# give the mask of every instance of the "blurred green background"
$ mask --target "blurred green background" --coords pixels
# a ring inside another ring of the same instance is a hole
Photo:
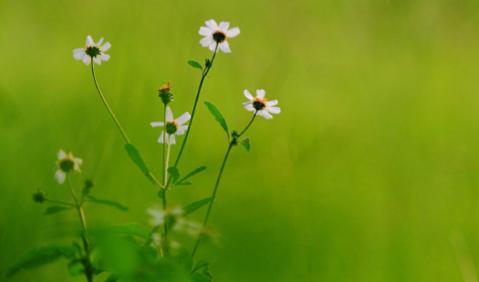
[[[102,36],[112,43],[111,60],[97,69],[100,82],[114,110],[149,164],[160,174],[161,148],[155,141],[160,131],[149,127],[149,122],[161,119],[162,109],[155,90],[164,82],[172,81],[175,95],[174,111],[179,114],[190,109],[200,73],[186,64],[187,59],[202,60],[211,53],[199,45],[198,28],[208,19],[226,20],[241,28],[241,35],[230,42],[233,53],[219,55],[201,97],[218,105],[233,128],[241,128],[250,117],[241,107],[243,89],[266,88],[268,97],[279,99],[283,112],[270,121],[260,119],[248,134],[252,139],[252,152],[233,151],[210,223],[223,235],[219,246],[204,246],[197,257],[210,259],[216,281],[463,281],[458,261],[479,263],[479,86],[478,82],[479,38],[479,2],[475,0],[352,0],[132,1],[0,0],[0,162],[0,275],[15,260],[31,248],[50,242],[69,241],[68,232],[78,224],[74,215],[44,216],[44,207],[31,202],[31,193],[40,188],[55,198],[69,197],[67,189],[54,182],[56,152],[61,148],[72,151],[84,159],[83,176],[94,178],[96,196],[115,199],[131,207],[127,213],[89,205],[86,212],[90,225],[131,222],[148,223],[146,208],[160,204],[154,189],[126,157],[121,138],[99,100],[92,83],[88,67],[72,59],[72,48],[82,47],[87,33],[97,39]],[[226,145],[224,134],[201,104],[182,167],[184,171],[205,164],[209,171],[195,178],[193,187],[170,193],[172,203],[184,203],[208,196]],[[20,274],[10,281],[84,281],[69,278],[63,261],[44,268]],[[462,236],[467,246],[455,252],[451,234]]]

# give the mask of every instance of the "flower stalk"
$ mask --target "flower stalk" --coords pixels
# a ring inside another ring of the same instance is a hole
[[[72,198],[74,202],[74,205],[79,217],[82,229],[82,234],[81,234],[85,255],[85,259],[83,262],[85,272],[85,276],[88,282],[93,282],[94,272],[93,266],[91,260],[91,250],[89,241],[85,214],[82,206],[83,202],[78,199],[74,190],[69,176],[67,176],[67,180],[70,190]]]
[[[232,148],[238,144],[238,139],[250,128],[254,121],[257,115],[257,112],[255,112],[250,120],[243,130],[239,134],[233,131],[231,140],[229,142],[217,177],[215,183],[214,187],[211,194],[211,199],[208,205],[208,208],[203,221],[202,227],[203,231],[206,228],[217,194],[221,179],[225,169]],[[202,238],[201,233],[197,239],[193,248],[191,256],[194,257],[200,244]]]

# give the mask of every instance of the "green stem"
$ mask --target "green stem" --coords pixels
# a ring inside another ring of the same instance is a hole
[[[107,109],[110,115],[114,121],[117,127],[120,131],[122,135],[122,136],[126,143],[130,143],[130,141],[126,133],[118,120],[108,102],[102,92],[97,81],[95,72],[93,58],[91,60],[91,70],[95,86],[100,97],[104,105]]]
[[[88,282],[93,282],[93,278],[94,274],[93,267],[91,261],[91,251],[89,242],[88,238],[88,234],[85,215],[84,211],[76,195],[70,179],[67,175],[67,180],[70,190],[80,221],[82,228],[82,237],[83,245],[86,256],[86,260],[84,263],[85,271],[85,275]]]
[[[130,140],[127,135],[117,118],[101,90],[98,82],[96,76],[95,72],[93,59],[91,59],[91,70],[93,78],[94,83],[97,91],[104,105],[105,106],[120,132],[124,140],[127,144],[131,144]],[[164,187],[150,171],[149,175],[152,180],[153,180],[154,184],[160,188],[164,188]]]
[[[50,203],[62,205],[70,207],[75,207],[75,205],[73,205],[73,204],[61,201],[53,200],[49,199],[45,199],[45,201]]]
[[[164,119],[163,150],[163,184],[165,188],[168,181],[168,170],[170,154],[170,150],[171,148],[169,142],[167,139],[166,125],[167,121],[167,107],[165,103],[164,110]],[[168,256],[168,226],[166,220],[163,226],[163,237],[161,242],[162,248],[162,252],[163,256]],[[166,214],[167,206],[167,189],[163,189],[162,198],[162,202],[163,210]]]
[[[251,119],[245,127],[237,136],[233,136],[233,139],[229,143],[218,174],[211,196],[211,199],[209,203],[208,208],[203,221],[202,229],[206,228],[211,213],[214,202],[216,199],[217,193],[222,176],[232,148],[237,144],[239,138],[248,130],[254,121],[257,114],[257,112],[255,112]],[[201,233],[195,243],[192,253],[192,257],[194,257],[200,244],[201,240]]]
[[[175,162],[175,167],[177,167],[179,163],[186,145],[189,135],[191,131],[199,99],[204,82],[209,72],[213,65],[218,49],[218,45],[217,43],[214,52],[210,61],[209,65],[205,67],[204,71],[203,71],[197,91],[191,114],[191,118],[188,125],[188,130],[187,130]]]

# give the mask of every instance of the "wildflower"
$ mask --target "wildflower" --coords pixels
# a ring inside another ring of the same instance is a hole
[[[215,20],[211,19],[205,22],[205,26],[200,27],[199,34],[204,37],[200,40],[200,44],[205,47],[214,52],[218,46],[219,49],[225,53],[230,53],[231,51],[229,46],[228,39],[236,37],[240,32],[240,28],[236,27],[229,29],[230,23],[225,21],[220,22],[218,26]]]
[[[76,60],[80,60],[87,65],[89,65],[92,59],[96,64],[100,65],[103,61],[107,61],[110,59],[110,55],[104,53],[110,49],[111,45],[109,42],[103,43],[103,37],[97,42],[95,43],[89,34],[86,39],[85,48],[77,48],[73,50],[73,56]]]
[[[256,90],[256,97],[253,97],[249,91],[245,89],[243,93],[249,101],[243,103],[245,109],[249,111],[255,111],[257,115],[263,116],[266,119],[271,119],[273,118],[272,114],[279,114],[281,111],[279,107],[274,107],[278,104],[278,100],[274,100],[268,101],[265,97],[265,93],[266,93],[264,89],[260,89]]]
[[[80,166],[82,163],[82,159],[76,157],[71,153],[66,153],[62,150],[61,149],[58,153],[57,168],[55,175],[56,180],[61,184],[63,184],[65,180],[67,174],[73,171],[75,171],[79,172],[80,170]]]
[[[190,113],[186,112],[176,119],[173,118],[173,114],[170,107],[166,107],[166,127],[164,122],[152,122],[150,123],[152,127],[165,127],[165,130],[163,131],[158,139],[158,143],[162,144],[166,136],[166,143],[169,144],[175,144],[176,142],[175,136],[184,134],[188,128],[188,125],[183,125],[191,119]]]
[[[170,224],[175,223],[178,218],[182,216],[183,212],[184,211],[180,208],[175,208],[164,210],[162,210],[154,208],[149,208],[148,212],[151,217],[150,224],[155,227],[163,225],[167,220]]]

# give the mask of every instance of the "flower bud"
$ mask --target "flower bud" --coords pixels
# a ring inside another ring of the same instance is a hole
[[[165,84],[164,84],[160,87],[158,96],[160,97],[163,103],[164,104],[166,105],[173,101],[173,94],[170,92],[172,88],[170,83],[169,82]]]
[[[44,192],[39,191],[35,193],[34,193],[32,197],[34,202],[39,203],[43,203],[46,199]]]

